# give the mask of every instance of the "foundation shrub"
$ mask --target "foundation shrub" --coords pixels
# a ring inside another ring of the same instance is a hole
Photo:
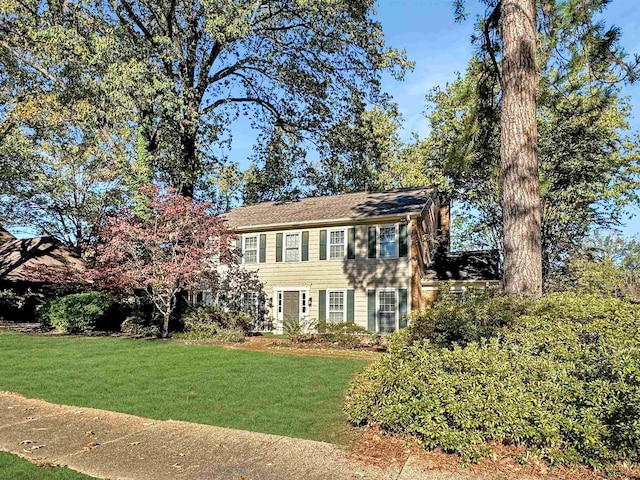
[[[124,320],[121,324],[121,332],[126,335],[134,337],[157,337],[161,336],[161,332],[158,321],[154,322],[147,317],[135,315],[131,315]]]
[[[444,346],[425,338],[392,349],[377,362],[358,375],[350,386],[344,408],[351,423],[377,425],[389,432],[414,435],[428,448],[440,447],[447,451],[460,453],[465,460],[473,460],[486,453],[488,442],[523,445],[554,463],[580,462],[595,466],[621,461],[640,462],[640,304],[616,298],[564,293],[550,295],[529,304],[521,315],[514,315],[488,339]],[[480,312],[486,312],[487,305],[480,305]]]
[[[400,335],[407,345],[420,340],[427,339],[435,345],[450,348],[455,344],[462,346],[479,341],[483,338],[490,338],[496,335],[500,328],[513,322],[514,319],[526,312],[529,302],[514,297],[502,295],[493,290],[483,291],[476,291],[472,290],[461,294],[444,294],[432,307],[424,309],[413,314],[407,331]],[[391,341],[397,346],[402,346],[400,338]]]
[[[41,309],[42,322],[69,334],[83,334],[90,333],[96,330],[106,330],[109,323],[109,314],[112,307],[112,300],[100,292],[92,291],[83,293],[78,293],[67,295],[53,299]]]
[[[312,332],[316,329],[318,325],[315,319],[307,318],[286,317],[283,321],[283,331],[289,338],[291,342],[296,343],[308,342],[313,340],[314,336]]]
[[[242,332],[242,338],[252,330],[252,318],[247,314],[242,312],[232,311],[225,311],[213,306],[197,306],[190,309],[187,313],[182,316],[181,320],[184,326],[184,336],[201,339],[208,338],[214,338],[224,332],[231,331]]]
[[[368,340],[370,332],[361,326],[348,322],[335,323],[321,322],[317,328],[319,338],[325,342],[334,343],[343,348],[359,348],[362,344],[363,340]]]

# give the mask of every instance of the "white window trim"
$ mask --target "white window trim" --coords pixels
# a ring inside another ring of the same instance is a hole
[[[260,234],[244,234],[242,237],[242,241],[243,265],[255,265],[260,263]],[[252,263],[248,263],[245,261],[246,241],[249,238],[256,238],[256,262]]]
[[[395,259],[399,258],[399,226],[398,222],[393,224],[384,224],[376,226],[376,259]],[[395,231],[395,238],[396,242],[395,255],[393,256],[387,256],[383,257],[379,254],[381,253],[380,246],[380,229],[389,227],[394,227]]]
[[[348,302],[347,295],[347,289],[330,289],[332,290],[326,289],[326,307],[325,318],[327,323],[334,323],[330,321],[330,293],[343,293],[343,316],[342,323],[347,322],[347,312],[348,308],[347,303]]]
[[[300,319],[309,318],[309,314],[310,310],[309,303],[311,289],[310,286],[275,286],[273,289],[273,294],[272,298],[275,299],[273,307],[273,317],[276,321],[276,331],[282,334],[283,326],[283,312],[284,308],[283,301],[284,301],[283,294],[286,291],[299,291],[299,305]],[[302,293],[306,294],[304,300]],[[279,303],[281,299],[283,303]],[[303,307],[305,311],[303,313]]]
[[[298,230],[296,231],[286,231],[280,232],[283,234],[282,241],[282,263],[298,263],[302,262],[302,230]],[[298,261],[286,261],[286,239],[287,235],[298,235]]]
[[[399,308],[400,304],[399,299],[399,288],[381,288],[376,290],[376,320],[375,327],[377,333],[381,333],[380,330],[380,321],[379,317],[380,311],[380,299],[379,292],[395,292],[396,305],[395,314],[395,319],[394,332],[397,332],[399,329],[399,320],[400,322],[399,313]]]
[[[327,229],[326,254],[327,260],[332,261],[341,261],[345,260],[348,256],[348,227],[341,227],[337,228],[333,228]],[[331,253],[331,232],[337,232],[340,231],[344,232],[344,255],[339,258],[331,258],[330,251]]]

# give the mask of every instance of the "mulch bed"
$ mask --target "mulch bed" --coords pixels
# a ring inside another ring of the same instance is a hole
[[[349,349],[341,348],[335,344],[324,342],[298,342],[294,343],[287,339],[281,339],[269,337],[253,336],[245,338],[245,342],[240,343],[218,342],[204,342],[221,344],[227,348],[252,350],[295,355],[329,357],[354,358],[368,360],[375,360],[379,357],[380,349],[369,347],[363,347],[356,349]]]
[[[493,456],[481,459],[477,464],[463,465],[458,455],[446,453],[439,449],[428,451],[423,449],[415,439],[385,434],[376,428],[363,428],[350,448],[351,455],[363,462],[385,468],[397,462],[405,462],[410,454],[418,459],[424,468],[429,470],[465,474],[483,475],[492,479],[503,480],[525,477],[542,480],[640,480],[640,465],[633,468],[628,465],[618,464],[609,471],[595,470],[583,465],[576,465],[552,467],[544,460],[526,455],[525,448],[492,444]],[[524,465],[515,459],[528,459]]]

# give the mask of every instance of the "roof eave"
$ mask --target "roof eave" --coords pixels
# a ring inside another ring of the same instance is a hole
[[[301,228],[311,228],[315,227],[347,225],[376,224],[382,222],[403,220],[420,217],[421,211],[411,211],[390,215],[371,216],[361,217],[351,217],[331,219],[313,220],[298,222],[287,222],[271,224],[255,225],[229,227],[234,231],[239,233],[280,230],[291,230]]]

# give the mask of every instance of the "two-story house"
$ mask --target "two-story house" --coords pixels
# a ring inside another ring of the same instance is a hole
[[[433,269],[436,252],[447,252],[449,243],[449,204],[431,188],[408,188],[375,193],[367,192],[308,198],[295,201],[268,202],[238,207],[225,215],[228,225],[238,236],[238,247],[242,249],[244,267],[257,270],[272,308],[272,316],[281,328],[283,319],[308,317],[327,322],[354,322],[372,331],[387,333],[406,326],[407,313],[430,304],[441,280],[459,281],[460,285],[494,283],[499,279],[467,274],[467,278],[451,276],[451,268],[438,272]]]

